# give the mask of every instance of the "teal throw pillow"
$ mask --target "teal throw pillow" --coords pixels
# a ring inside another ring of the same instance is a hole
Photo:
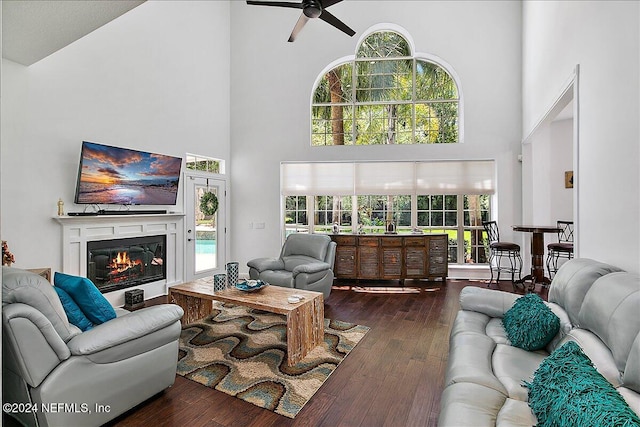
[[[68,319],[70,323],[76,326],[84,332],[92,328],[93,324],[89,320],[68,293],[61,288],[54,286],[54,289],[58,295]]]
[[[544,348],[555,336],[558,332],[560,327],[560,323],[559,319],[537,294],[531,293],[518,298],[511,308],[503,315],[503,324],[507,335],[512,345],[529,351],[538,350]]]
[[[534,374],[533,381],[524,385],[528,388],[528,403],[538,422],[537,427],[566,427],[623,426],[627,427],[640,426],[640,418],[633,412],[619,392],[596,370],[591,361],[574,341],[569,341],[555,351],[544,360]]]
[[[54,278],[54,285],[61,288],[67,292],[80,308],[89,320],[94,324],[101,324],[116,317],[115,311],[111,305],[93,283],[89,279],[82,277],[69,275],[56,272]]]

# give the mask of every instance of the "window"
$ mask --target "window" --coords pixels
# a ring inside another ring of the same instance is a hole
[[[397,232],[406,233],[411,231],[411,195],[359,195],[357,198],[357,208],[358,230],[363,233],[383,233],[388,230],[389,223],[393,223]]]
[[[224,174],[224,161],[217,159],[202,156],[198,155],[188,154],[186,156],[186,168],[192,170],[212,173],[219,174]]]
[[[353,232],[352,221],[352,202],[351,197],[331,196],[315,196],[314,221],[313,230],[317,233],[332,233],[334,224],[338,224],[340,232],[349,233]]]
[[[482,222],[491,220],[490,213],[490,195],[468,195],[464,197],[463,213],[464,219],[465,263],[487,263],[489,258],[489,242],[485,231]]]
[[[304,232],[308,232],[308,226],[306,202],[306,196],[287,196],[285,203],[285,219],[286,235],[293,233]]]
[[[468,161],[384,162],[287,163],[281,164],[282,194],[285,199],[285,234],[295,232],[332,233],[334,224],[338,222],[341,233],[361,232],[369,234],[384,233],[391,221],[398,233],[410,233],[418,230],[428,233],[445,233],[449,237],[449,263],[486,263],[488,259],[488,242],[481,222],[490,220],[491,200],[494,190],[495,165],[493,161],[474,160]],[[307,200],[315,200],[312,205]]]
[[[345,145],[413,144],[454,143],[460,142],[459,88],[451,73],[441,64],[431,58],[413,56],[410,45],[404,36],[394,31],[375,31],[363,40],[353,58],[333,67],[322,76],[314,88],[311,112],[312,134],[312,146]]]
[[[488,263],[489,250],[487,237],[481,222],[490,219],[490,195],[418,195],[417,224],[419,228],[434,233],[448,233],[449,247],[449,262],[456,263]]]

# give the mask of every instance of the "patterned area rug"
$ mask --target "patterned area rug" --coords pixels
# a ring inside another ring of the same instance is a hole
[[[325,338],[323,343],[310,352],[304,360],[291,367],[287,367],[286,348],[286,320],[284,316],[244,307],[214,302],[213,313],[206,318],[183,327],[180,339],[180,348],[177,373],[184,377],[293,419],[340,363],[368,331],[368,327],[333,320],[325,319]]]

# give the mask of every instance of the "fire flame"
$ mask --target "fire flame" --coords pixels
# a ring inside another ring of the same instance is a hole
[[[113,258],[113,260],[110,266],[112,270],[112,274],[115,272],[120,273],[125,271],[130,268],[134,267],[134,266],[142,264],[141,260],[132,261],[127,252],[124,252],[118,252],[117,256]]]

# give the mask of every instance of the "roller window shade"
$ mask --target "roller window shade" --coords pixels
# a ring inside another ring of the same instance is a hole
[[[413,162],[364,162],[355,164],[355,192],[359,195],[402,195],[413,194],[415,187],[415,170]]]
[[[281,163],[281,194],[286,195],[334,195],[338,196],[357,195],[394,195],[429,194],[495,194],[495,160],[471,160],[465,161],[386,162],[329,162],[307,163]]]
[[[495,194],[495,162],[492,160],[480,161],[446,161],[420,162],[416,163],[416,193],[421,194]]]
[[[354,163],[332,162],[334,163],[325,162],[327,163],[283,163],[281,166],[281,191],[283,195],[354,195],[354,190],[353,182],[354,176]]]

